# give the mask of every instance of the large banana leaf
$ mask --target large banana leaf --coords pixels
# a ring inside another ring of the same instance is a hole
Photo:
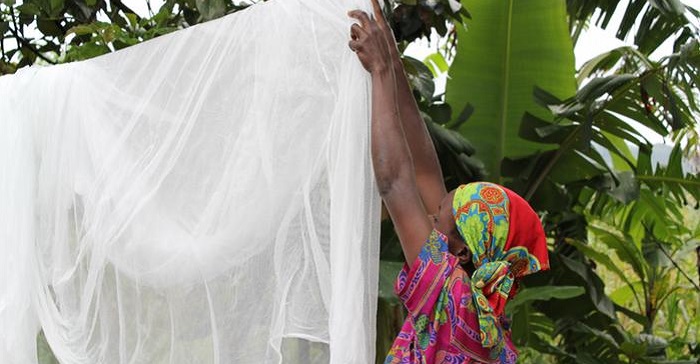
[[[464,5],[469,9],[473,19],[467,25],[468,30],[458,27],[457,55],[450,69],[446,90],[446,101],[458,109],[470,102],[476,108],[471,118],[461,126],[460,132],[475,145],[478,158],[484,162],[491,180],[501,182],[500,163],[504,157],[516,157],[531,154],[544,146],[518,138],[518,131],[523,114],[527,111],[544,119],[552,119],[548,111],[536,105],[533,98],[533,88],[538,86],[561,98],[565,98],[575,93],[576,89],[573,50],[566,19],[566,5],[564,0],[465,0]]]

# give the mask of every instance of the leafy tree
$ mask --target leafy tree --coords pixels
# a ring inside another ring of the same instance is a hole
[[[149,7],[148,17],[141,17],[120,0],[27,0],[18,5],[12,0],[1,0],[0,5],[0,31],[4,39],[0,61],[0,74],[12,73],[18,68],[38,63],[56,64],[86,59],[127,47],[169,32],[222,16],[243,9],[249,5],[220,0],[169,0],[156,12]]]

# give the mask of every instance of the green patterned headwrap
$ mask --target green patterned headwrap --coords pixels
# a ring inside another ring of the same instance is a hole
[[[497,356],[503,348],[504,342],[500,319],[516,278],[548,268],[548,260],[545,236],[538,217],[525,200],[515,193],[499,185],[485,182],[478,182],[460,186],[456,191],[453,200],[453,212],[456,226],[472,255],[472,261],[476,269],[471,278],[472,299],[478,315],[482,346],[492,348],[492,356]]]

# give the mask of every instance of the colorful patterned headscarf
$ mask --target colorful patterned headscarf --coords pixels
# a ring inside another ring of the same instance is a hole
[[[472,295],[479,321],[482,346],[493,348],[496,355],[502,349],[503,341],[501,326],[498,320],[510,295],[515,279],[542,270],[549,269],[549,264],[545,236],[538,216],[522,197],[502,186],[484,182],[478,182],[460,186],[456,191],[453,201],[453,213],[458,231],[471,252],[473,264],[476,269],[471,278]]]

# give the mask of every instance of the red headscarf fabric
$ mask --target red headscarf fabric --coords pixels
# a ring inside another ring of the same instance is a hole
[[[502,313],[516,279],[549,267],[546,239],[538,216],[524,199],[512,191],[502,186],[486,182],[478,182],[460,186],[456,191],[453,201],[453,213],[457,229],[471,252],[474,265],[476,269],[471,278],[472,295],[479,318],[482,346],[497,349],[503,343],[501,330],[498,318]]]

